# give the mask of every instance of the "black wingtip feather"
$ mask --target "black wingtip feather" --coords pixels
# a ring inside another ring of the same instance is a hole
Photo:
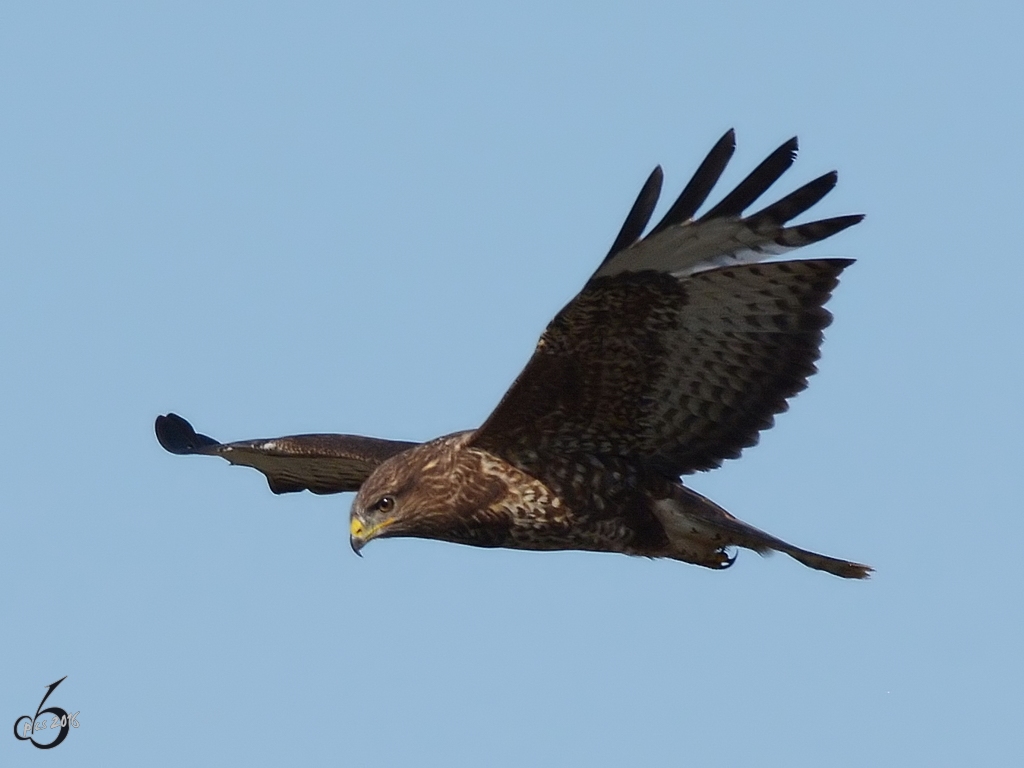
[[[752,222],[767,220],[776,225],[782,225],[811,208],[831,191],[837,183],[838,175],[836,171],[831,171],[804,185],[793,192],[749,217]]]
[[[731,192],[717,205],[701,218],[702,220],[738,216],[770,187],[792,165],[798,150],[798,139],[793,137],[774,151],[760,164]]]
[[[663,180],[663,172],[660,165],[654,169],[645,182],[607,256],[605,262],[619,252],[634,244],[641,236],[648,223],[659,198]]]
[[[799,225],[782,230],[783,238],[787,237],[790,232],[795,232],[802,241],[807,244],[820,241],[832,236],[858,223],[863,220],[865,214],[855,214],[835,217]]]
[[[680,224],[692,218],[696,212],[705,201],[720,177],[735,151],[736,142],[734,129],[729,129],[719,140],[704,159],[680,195],[662,219],[652,230],[649,236],[675,224]]]
[[[220,445],[218,441],[205,435],[197,433],[188,421],[174,413],[170,413],[165,416],[161,415],[156,418],[155,427],[156,436],[161,446],[170,453],[181,455],[185,455],[203,452],[204,448]]]

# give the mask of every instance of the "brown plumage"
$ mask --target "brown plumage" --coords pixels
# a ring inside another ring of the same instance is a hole
[[[836,184],[836,173],[826,174],[749,217],[741,215],[794,161],[797,140],[785,143],[704,216],[693,220],[734,151],[732,131],[718,142],[664,218],[641,240],[660,191],[662,173],[657,168],[644,186],[607,257],[584,288],[550,323],[526,367],[481,428],[417,444],[341,435],[314,435],[222,445],[196,432],[173,413],[156,421],[161,444],[171,452],[215,454],[264,471],[275,493],[307,488],[320,494],[359,489],[351,511],[351,543],[357,553],[372,538],[415,536],[478,546],[539,550],[577,549],[671,558],[719,569],[732,565],[731,547],[784,552],[808,566],[850,578],[867,577],[870,567],[801,550],[748,525],[680,483],[680,475],[713,468],[751,446],[813,374],[829,313],[823,308],[849,259],[762,262],[766,258],[828,237],[859,221],[861,216],[843,216],[787,227],[786,223],[818,202]]]

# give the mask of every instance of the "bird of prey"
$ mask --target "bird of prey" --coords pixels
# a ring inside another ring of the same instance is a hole
[[[477,546],[537,550],[585,550],[674,559],[714,569],[732,566],[737,548],[784,553],[807,566],[847,578],[866,578],[871,567],[801,549],[747,524],[682,483],[680,476],[717,467],[754,443],[813,375],[829,313],[823,307],[851,259],[766,260],[831,236],[862,220],[862,215],[846,215],[786,226],[829,193],[838,177],[828,172],[753,214],[742,215],[793,163],[798,146],[795,138],[780,146],[716,205],[696,216],[735,150],[731,129],[717,142],[660,222],[644,234],[658,199],[663,176],[659,166],[650,174],[606,257],[584,287],[550,322],[525,368],[481,427],[419,444],[348,435],[305,435],[222,444],[199,433],[175,413],[156,418],[159,443],[171,453],[214,455],[264,472],[275,494],[307,489],[320,494],[357,491],[350,513],[350,544],[357,553],[372,538],[419,537]]]

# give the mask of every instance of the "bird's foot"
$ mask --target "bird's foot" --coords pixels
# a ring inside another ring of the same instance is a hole
[[[708,565],[710,568],[722,570],[730,568],[735,562],[739,553],[735,551],[731,554],[725,546],[716,550],[713,557]]]

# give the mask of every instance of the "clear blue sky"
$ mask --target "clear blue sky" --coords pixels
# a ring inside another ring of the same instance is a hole
[[[1024,141],[1022,5],[1012,2],[932,5],[892,2],[415,4],[16,3],[0,9],[0,516],[0,765],[283,765],[1011,765],[1024,760],[1024,625],[1021,491]],[[610,555],[489,551],[415,540],[374,542],[358,560],[346,542],[350,497],[272,496],[260,475],[210,459],[170,457],[152,436],[153,417],[173,409],[219,440],[330,430],[418,440],[480,424],[525,362],[540,331],[600,262],[648,171],[661,162],[674,195],[718,136],[734,125],[739,147],[725,181],[734,183],[791,134],[801,136],[801,155],[779,193],[836,167],[841,180],[821,214],[867,213],[865,222],[807,253],[858,258],[835,295],[820,374],[746,457],[691,483],[739,516],[799,545],[875,565],[874,579],[856,584],[745,551],[729,572]],[[68,675],[49,703],[79,711],[80,728],[49,754],[13,739],[14,718],[34,711],[46,685]]]

